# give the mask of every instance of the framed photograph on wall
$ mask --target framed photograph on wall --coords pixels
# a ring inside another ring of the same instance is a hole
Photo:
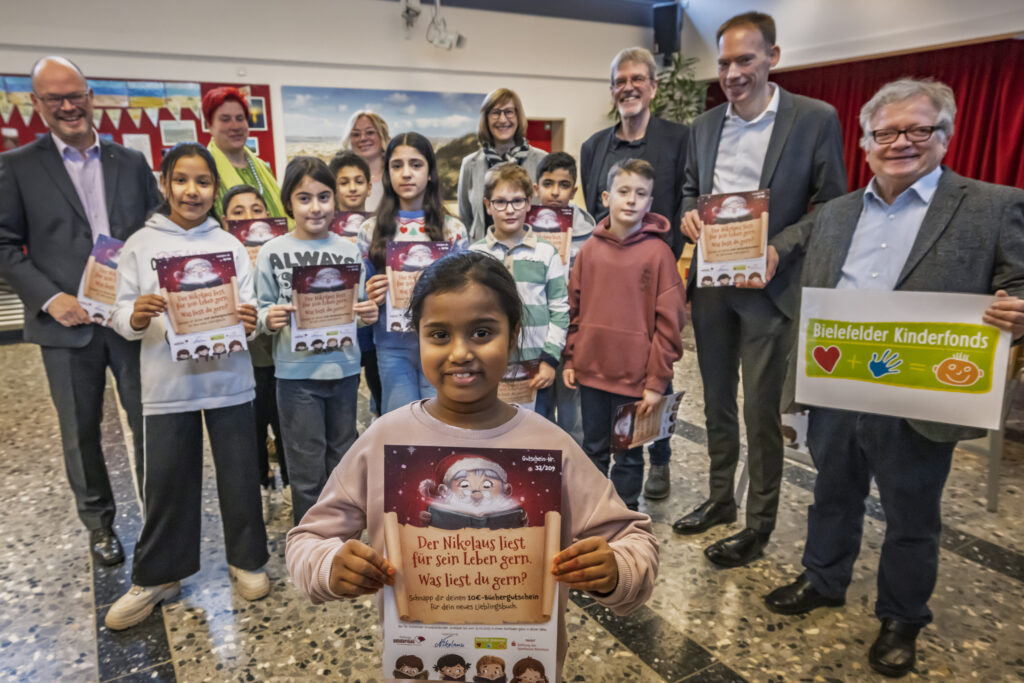
[[[166,147],[172,147],[177,144],[184,142],[197,142],[197,135],[195,121],[187,120],[160,120],[161,144]]]
[[[258,138],[253,137],[249,137],[246,141],[246,147],[254,154],[258,156],[259,154],[259,142]]]
[[[250,131],[267,131],[267,122],[265,98],[254,96],[248,98],[249,114],[248,122]]]

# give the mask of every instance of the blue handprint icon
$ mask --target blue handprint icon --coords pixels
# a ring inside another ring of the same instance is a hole
[[[889,374],[900,374],[898,368],[904,361],[899,358],[899,354],[889,349],[885,349],[880,359],[877,353],[873,353],[868,368],[874,378],[877,379]]]

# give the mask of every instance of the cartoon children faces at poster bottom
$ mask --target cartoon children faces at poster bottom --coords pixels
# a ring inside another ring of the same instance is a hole
[[[172,358],[177,361],[194,360],[202,362],[212,360],[247,348],[245,331],[236,311],[239,300],[238,284],[232,252],[218,252],[205,254],[159,258],[155,262],[161,294],[167,301],[167,336]]]
[[[557,652],[557,585],[548,569],[560,548],[561,452],[513,449],[475,449],[471,452],[434,446],[385,446],[385,477],[390,484],[385,496],[385,537],[388,559],[396,568],[395,586],[384,590],[384,670],[399,679],[429,674],[427,680],[509,681],[516,665],[525,672],[526,679],[555,671]]]
[[[875,413],[998,430],[1002,418],[1004,383],[1010,342],[1009,333],[980,322],[993,297],[982,295],[917,292],[884,292],[804,288],[802,300],[797,368],[796,399],[799,403]]]

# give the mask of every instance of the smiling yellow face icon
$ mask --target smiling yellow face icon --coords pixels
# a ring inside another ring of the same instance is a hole
[[[951,386],[969,386],[975,383],[984,376],[984,371],[967,358],[966,354],[955,354],[932,367],[938,381]]]

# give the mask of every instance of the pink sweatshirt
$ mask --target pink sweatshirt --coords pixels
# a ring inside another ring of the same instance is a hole
[[[384,445],[450,446],[459,449],[495,447],[515,449],[561,449],[563,458],[561,547],[565,548],[576,540],[595,535],[606,539],[616,555],[619,577],[618,587],[607,596],[590,595],[621,616],[641,606],[651,595],[658,570],[658,541],[652,533],[649,516],[627,509],[606,477],[599,472],[569,435],[533,411],[520,409],[510,421],[490,430],[470,430],[450,426],[430,416],[419,401],[394,411],[376,420],[348,451],[330,477],[318,501],[287,536],[286,561],[293,583],[316,604],[339,598],[328,589],[332,558],[346,540],[359,537],[364,527],[369,533],[370,544],[378,553],[384,554],[383,507],[384,489]],[[566,649],[564,617],[568,590],[560,590],[558,661],[561,668]]]

